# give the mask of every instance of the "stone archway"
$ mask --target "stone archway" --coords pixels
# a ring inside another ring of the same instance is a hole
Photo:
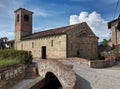
[[[76,80],[76,76],[74,71],[72,70],[71,69],[69,66],[65,65],[60,62],[56,60],[41,60],[38,64],[38,71],[40,76],[44,78],[47,76],[54,76],[52,75],[56,76],[56,77],[60,83],[62,87],[62,89],[75,89]]]

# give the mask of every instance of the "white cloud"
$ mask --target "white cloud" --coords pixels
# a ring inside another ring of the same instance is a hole
[[[107,25],[107,21],[101,17],[101,15],[95,11],[94,11],[91,13],[89,13],[84,11],[79,14],[81,15],[71,15],[70,18],[70,24],[74,24],[82,22],[87,22],[90,27],[96,35],[100,38],[99,41],[102,41],[104,39],[109,39],[110,37],[110,30],[108,30]]]

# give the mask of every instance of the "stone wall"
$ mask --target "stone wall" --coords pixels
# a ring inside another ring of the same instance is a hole
[[[82,24],[79,26],[74,28],[74,30],[69,30],[71,31],[67,32],[67,46],[68,54],[67,52],[68,57],[78,57],[90,59],[98,59],[98,52],[97,54],[98,50],[98,37],[95,36],[95,35],[86,23],[83,24]]]
[[[93,36],[86,36],[88,37],[84,36],[80,38],[79,41],[79,51],[80,49],[79,53],[79,57],[80,57],[92,60],[97,60],[98,58],[98,38]]]
[[[25,69],[25,65],[24,65],[20,64],[22,65],[17,65],[12,67],[1,69],[0,70],[0,89],[11,89],[12,86],[24,78]]]
[[[62,34],[63,35],[52,36],[41,38],[36,39],[26,40],[19,42],[18,42],[16,46],[18,50],[25,50],[32,51],[33,57],[37,57],[40,58],[41,56],[42,51],[41,53],[42,49],[41,51],[42,47],[42,46],[46,46],[46,57],[49,58],[66,58],[66,35]],[[53,45],[52,43],[53,41]]]
[[[97,60],[93,61],[89,61],[89,67],[94,68],[101,68],[110,67],[110,62],[105,60]]]
[[[73,63],[84,64],[88,65],[89,60],[84,58],[72,57],[71,58],[67,58],[66,60],[71,61]]]

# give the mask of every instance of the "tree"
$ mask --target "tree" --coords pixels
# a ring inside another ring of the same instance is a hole
[[[8,38],[6,37],[2,37],[4,38],[0,38],[0,49],[5,49],[7,47],[5,45]]]
[[[108,43],[109,43],[111,39],[107,40],[108,39],[103,39],[102,44],[103,45],[108,45]]]

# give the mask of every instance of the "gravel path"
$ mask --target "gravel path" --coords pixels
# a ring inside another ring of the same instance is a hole
[[[78,89],[120,89],[120,65],[119,68],[116,69],[112,68],[100,69],[96,69],[90,68],[84,64],[80,64],[72,62],[66,61],[62,62],[65,64],[75,65],[74,66],[73,70],[76,72],[77,76],[77,81],[78,81],[77,83]]]

